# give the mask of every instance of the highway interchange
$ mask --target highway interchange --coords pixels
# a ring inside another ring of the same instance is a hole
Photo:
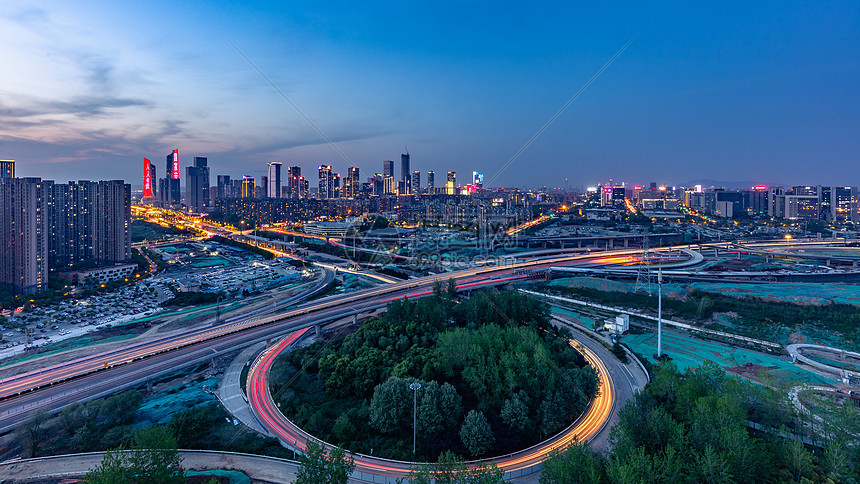
[[[0,379],[0,433],[10,431],[39,409],[55,412],[72,403],[98,398],[147,381],[162,374],[262,341],[268,341],[316,325],[385,306],[389,301],[405,297],[419,297],[432,293],[434,283],[439,279],[454,278],[460,291],[508,283],[529,278],[552,267],[579,265],[629,264],[629,257],[638,255],[641,250],[618,250],[602,253],[546,256],[498,266],[485,266],[454,271],[442,276],[431,276],[393,283],[347,294],[332,296],[298,305],[270,316],[234,318],[223,323],[137,344],[127,347]],[[544,443],[540,449],[531,448],[496,461],[507,470],[514,470],[538,463],[551,448],[565,445],[576,434],[581,439],[591,437],[604,427],[615,407],[613,395],[620,382],[612,379],[602,360],[591,351],[582,351],[601,376],[601,397],[597,398],[583,417],[563,433]],[[391,462],[366,459],[359,462],[367,471],[384,473],[402,472],[402,466],[387,470]],[[286,440],[296,440],[295,436],[284,436]]]

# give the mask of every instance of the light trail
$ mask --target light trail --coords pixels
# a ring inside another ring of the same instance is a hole
[[[615,404],[615,396],[612,379],[603,361],[592,351],[571,338],[568,343],[581,353],[591,367],[596,371],[599,382],[599,393],[592,401],[584,414],[562,432],[538,444],[510,455],[466,462],[470,467],[494,463],[505,472],[520,470],[541,462],[555,449],[564,449],[576,440],[582,442],[587,441],[596,435],[607,423]],[[268,382],[268,373],[279,355],[297,341],[307,332],[307,328],[291,334],[261,354],[255,361],[248,374],[247,389],[250,405],[255,415],[268,432],[300,451],[305,451],[309,439],[321,442],[295,425],[281,413],[270,392]],[[358,471],[385,477],[403,478],[419,463],[380,458],[354,452],[353,457]],[[335,446],[322,442],[329,450]]]

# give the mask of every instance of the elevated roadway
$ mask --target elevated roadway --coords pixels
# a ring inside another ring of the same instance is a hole
[[[584,414],[563,431],[541,443],[512,454],[468,462],[472,464],[483,464],[494,463],[509,476],[533,472],[552,450],[565,448],[575,440],[588,441],[603,430],[616,406],[616,388],[611,375],[603,359],[598,356],[593,349],[572,338],[569,343],[578,350],[597,373],[599,381],[599,393],[590,403]],[[294,424],[281,413],[269,390],[268,373],[277,357],[306,334],[309,329],[305,328],[291,334],[261,354],[252,366],[248,376],[247,387],[249,402],[259,421],[267,431],[289,447],[301,451],[305,450],[309,439],[319,441]],[[406,476],[416,463],[381,458],[353,452],[356,469],[354,476],[375,481],[371,476],[383,478],[386,483]],[[330,449],[333,445],[322,442]]]
[[[277,314],[193,330],[116,350],[76,359],[65,363],[0,379],[0,432],[11,430],[38,408],[54,412],[71,403],[100,397],[148,380],[159,374],[172,371],[260,341],[265,341],[293,331],[386,305],[390,300],[431,294],[436,277],[425,277],[330,297],[304,304]],[[456,277],[459,290],[507,284],[513,281],[533,278],[533,272],[562,264],[592,262],[596,255],[574,255],[542,258],[538,260],[501,266],[475,268],[454,272],[445,277]]]

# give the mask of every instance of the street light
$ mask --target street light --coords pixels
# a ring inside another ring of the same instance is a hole
[[[410,384],[409,388],[414,391],[414,400],[413,423],[413,456],[416,452],[417,432],[417,391],[421,388],[421,384],[416,381]]]

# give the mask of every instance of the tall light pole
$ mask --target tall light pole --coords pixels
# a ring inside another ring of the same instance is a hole
[[[658,267],[658,328],[657,355],[659,359],[662,355],[662,338],[661,340],[662,333],[662,269]]]
[[[409,388],[414,391],[414,399],[413,422],[413,456],[416,452],[417,434],[417,391],[421,388],[421,384],[416,381],[410,384]]]

